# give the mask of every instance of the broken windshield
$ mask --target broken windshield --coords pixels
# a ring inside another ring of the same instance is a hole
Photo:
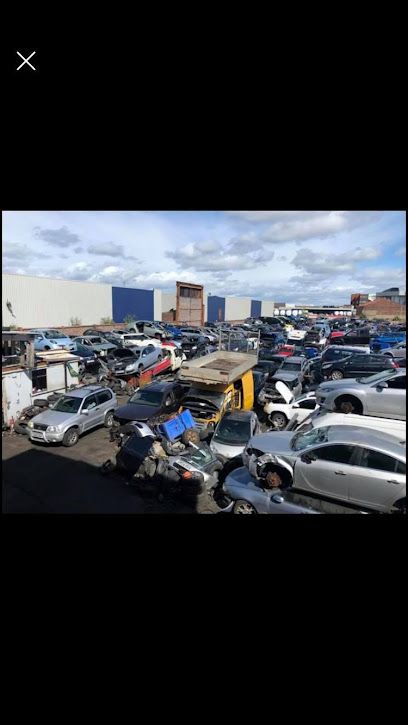
[[[301,432],[296,433],[291,440],[291,446],[292,450],[299,451],[304,449],[314,444],[323,443],[328,441],[328,427],[323,427],[319,428],[315,428],[305,433]]]

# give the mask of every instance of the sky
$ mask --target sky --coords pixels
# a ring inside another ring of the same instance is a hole
[[[349,304],[351,292],[374,293],[395,285],[405,292],[406,214],[399,211],[69,211],[7,211],[2,214],[3,238],[3,272],[17,274],[107,283],[113,285],[174,292],[176,280],[204,285],[206,293],[223,296],[238,296],[296,304]]]

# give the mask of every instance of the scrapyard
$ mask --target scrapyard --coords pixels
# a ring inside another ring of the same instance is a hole
[[[406,513],[405,392],[405,325],[361,320],[354,314],[341,320],[334,315],[294,314],[253,315],[242,320],[222,321],[203,320],[202,307],[192,307],[192,315],[183,321],[134,320],[122,325],[91,325],[66,332],[57,328],[3,329],[2,347],[4,510],[8,512],[124,513],[379,514]],[[178,294],[186,316],[186,295]]]

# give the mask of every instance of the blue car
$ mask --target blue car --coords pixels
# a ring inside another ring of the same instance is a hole
[[[373,353],[379,352],[381,350],[394,346],[400,342],[405,342],[406,338],[406,333],[395,333],[397,334],[378,335],[371,339],[370,344],[370,351]]]
[[[55,329],[43,328],[29,330],[30,333],[35,333],[36,335],[34,342],[34,349],[37,351],[44,351],[62,349],[74,351],[75,345],[72,339],[68,337],[63,333]]]
[[[162,323],[162,325],[168,333],[170,333],[174,339],[180,339],[183,337],[183,333],[181,332],[180,328],[174,326],[170,324]]]

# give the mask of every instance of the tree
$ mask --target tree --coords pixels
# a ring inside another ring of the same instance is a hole
[[[128,314],[123,318],[123,322],[126,324],[130,324],[134,322],[135,322],[135,318],[133,314]]]
[[[111,317],[102,317],[100,321],[100,324],[106,325],[113,324],[114,321],[113,320]]]

